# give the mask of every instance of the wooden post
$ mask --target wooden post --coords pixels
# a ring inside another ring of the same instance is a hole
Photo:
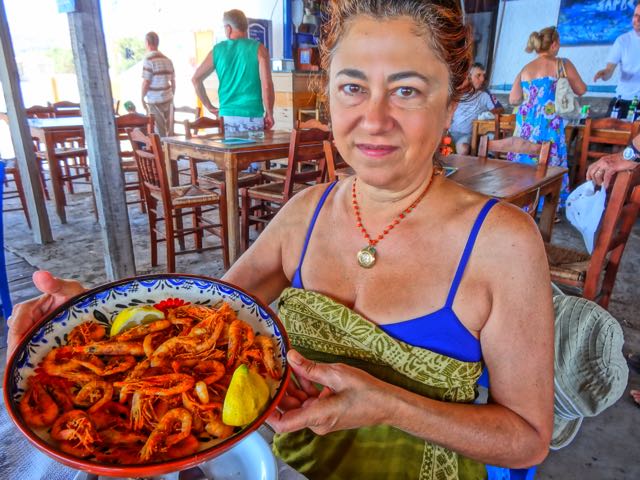
[[[99,0],[77,0],[75,11],[68,14],[74,60],[80,95],[80,100],[86,139],[90,162],[92,181],[95,194],[105,252],[105,268],[108,279],[111,280],[135,275],[135,264],[124,185],[124,179],[116,137],[115,120],[113,110],[113,101],[108,68],[108,60],[100,9]]]
[[[32,231],[35,242],[39,244],[49,243],[53,240],[50,224],[40,183],[39,172],[23,103],[17,67],[3,0],[0,0],[0,80],[2,84],[7,110],[7,119],[9,124],[12,141],[24,189],[32,225]]]

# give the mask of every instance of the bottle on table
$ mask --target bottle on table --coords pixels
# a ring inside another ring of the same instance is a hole
[[[579,124],[584,125],[586,120],[589,116],[590,110],[590,105],[583,105],[581,108],[580,116],[579,120]]]
[[[619,94],[612,108],[611,114],[611,118],[619,119],[617,118],[619,118],[622,100],[620,95]]]
[[[636,96],[635,95],[629,107],[626,119],[631,122],[633,122],[634,121],[636,117],[636,113],[638,109],[638,97]]]

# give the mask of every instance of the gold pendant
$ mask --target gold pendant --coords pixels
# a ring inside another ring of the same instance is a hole
[[[369,245],[361,250],[357,253],[357,260],[359,265],[364,268],[369,268],[373,267],[376,261],[376,251],[373,245]]]

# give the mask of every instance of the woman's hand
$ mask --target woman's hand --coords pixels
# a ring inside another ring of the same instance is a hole
[[[638,164],[635,162],[624,159],[621,153],[615,153],[603,157],[589,166],[586,175],[586,180],[593,180],[597,185],[601,185],[607,189],[613,176],[617,173],[622,171],[634,169]]]
[[[12,314],[8,321],[9,330],[7,355],[10,356],[20,340],[30,329],[34,325],[45,316],[70,298],[85,291],[84,287],[77,281],[58,279],[48,272],[42,270],[33,273],[33,282],[43,295],[14,306]]]
[[[388,402],[385,403],[383,392],[390,386],[359,369],[342,364],[320,364],[307,359],[292,349],[287,358],[294,372],[299,387],[291,384],[288,393],[279,406],[280,411],[276,411],[269,417],[268,422],[278,433],[291,432],[309,427],[314,433],[322,435],[335,431],[356,428],[384,423],[385,406],[388,409]],[[323,385],[322,389],[315,388],[315,384]]]

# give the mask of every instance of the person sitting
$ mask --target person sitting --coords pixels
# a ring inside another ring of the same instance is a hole
[[[124,103],[124,107],[127,113],[137,113],[136,107],[134,103],[133,102],[129,100]]]
[[[450,133],[455,143],[456,153],[463,154],[469,154],[471,141],[472,127],[473,121],[477,119],[479,115],[485,112],[490,112],[494,114],[503,112],[502,106],[493,95],[488,92],[484,87],[485,83],[486,73],[483,65],[479,63],[474,63],[471,68],[469,74],[469,80],[474,89],[473,93],[462,98],[457,107],[453,116],[450,129]]]
[[[416,0],[333,0],[328,3],[327,31],[321,50],[336,149],[356,174],[336,182],[312,186],[291,198],[223,278],[269,304],[277,300],[279,312],[293,346],[287,357],[296,378],[268,422],[278,433],[274,438],[274,453],[310,479],[395,478],[486,478],[486,464],[522,469],[542,462],[548,452],[553,427],[554,315],[546,256],[540,233],[531,217],[516,207],[468,190],[443,176],[434,161],[442,132],[450,122],[457,102],[471,87],[466,81],[471,62],[472,41],[457,3]],[[16,307],[11,322],[10,349],[27,327],[83,287],[37,271],[35,282],[46,294]],[[483,364],[491,377],[490,404],[473,405]]]

